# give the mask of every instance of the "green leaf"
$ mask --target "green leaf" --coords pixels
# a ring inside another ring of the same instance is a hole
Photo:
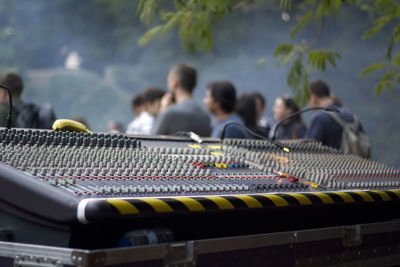
[[[394,37],[394,42],[396,43],[400,42],[400,25],[394,28],[396,29],[393,30],[393,34],[392,34]]]
[[[359,74],[360,78],[362,78],[364,77],[371,72],[376,71],[380,69],[382,69],[386,66],[386,62],[380,62],[372,64],[367,67]]]
[[[378,0],[374,2],[377,9],[380,14],[391,14],[395,13],[398,8],[399,8],[398,4],[391,0]]]
[[[282,9],[284,7],[286,12],[290,11],[292,8],[292,0],[281,0],[280,5]]]
[[[139,15],[141,21],[146,24],[150,24],[154,17],[157,9],[157,4],[155,0],[141,0],[139,3],[137,10],[137,14]]]
[[[396,73],[396,71],[389,71],[391,72],[387,72],[382,78],[378,84],[375,91],[375,96],[379,96],[386,87],[388,87],[389,84],[395,75]]]
[[[184,13],[185,12],[177,12],[163,27],[161,34],[163,36],[168,32],[170,31],[179,24],[182,20]]]
[[[144,47],[142,46],[146,46],[151,40],[155,38],[155,37],[160,31],[163,27],[163,25],[159,25],[147,31],[141,38],[138,42],[139,46]]]
[[[301,82],[301,79],[304,68],[301,60],[301,57],[297,57],[294,61],[289,71],[287,78],[287,82],[288,86],[294,90],[298,87]]]
[[[305,24],[307,24],[312,17],[312,11],[310,11],[305,14],[295,27],[290,33],[290,38],[292,39],[297,32],[305,26]]]
[[[322,12],[324,15],[328,14],[331,9],[331,0],[322,0],[321,3]]]
[[[323,1],[319,1],[319,4],[314,14],[314,20],[317,21],[321,19],[323,17],[330,13],[334,14],[334,13],[338,11],[335,9],[335,5],[332,5],[332,1],[330,0],[321,0]]]
[[[397,54],[397,55],[393,57],[391,61],[392,65],[396,67],[400,67],[400,54]]]
[[[386,51],[385,58],[388,60],[392,59],[391,58],[391,54],[393,49],[394,39],[394,35],[392,34],[389,40],[388,46]]]
[[[375,26],[367,30],[362,37],[363,40],[369,38],[375,34],[379,31],[393,19],[393,16],[386,15],[388,16],[383,16],[373,21],[373,24],[377,26]]]
[[[175,1],[175,5],[178,10],[181,9],[185,8],[186,6],[184,1],[182,0],[175,0],[174,3]]]
[[[281,67],[285,65],[292,59],[293,55],[291,52],[290,54],[288,54],[284,56],[283,56],[278,65],[280,66],[278,67]]]
[[[257,62],[256,67],[258,69],[260,69],[261,65],[265,62],[266,58],[262,57],[264,58],[260,58]]]
[[[146,2],[146,0],[140,0],[139,4],[138,5],[137,11],[137,15],[140,15],[142,13],[144,6]]]
[[[282,44],[277,46],[274,52],[274,57],[283,56],[288,54],[292,51],[293,47],[293,45],[291,44]]]
[[[326,67],[327,61],[334,67],[336,67],[336,61],[335,63],[336,58],[340,58],[340,54],[334,51],[330,50],[323,49],[321,50],[313,50],[309,51],[308,56],[307,64],[315,68],[320,70],[325,71]]]

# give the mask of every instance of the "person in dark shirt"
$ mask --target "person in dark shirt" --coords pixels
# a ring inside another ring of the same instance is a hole
[[[232,124],[228,125],[225,130],[224,136],[222,136],[223,129],[225,125],[230,122],[234,122],[243,125],[245,125],[241,117],[235,113],[236,99],[236,91],[234,86],[230,82],[226,81],[216,81],[208,84],[208,89],[204,98],[203,102],[207,108],[215,117],[215,123],[212,130],[211,137],[218,138],[248,138],[249,136],[244,128],[238,125]]]
[[[257,111],[256,96],[253,94],[243,93],[245,94],[241,94],[237,101],[236,107],[236,111],[237,113],[242,119],[246,127],[250,129],[252,131],[264,137],[268,137],[268,134],[270,129],[266,127],[262,127],[258,125],[257,124]]]
[[[322,142],[322,144],[339,149],[341,144],[342,136],[342,127],[325,111],[318,110],[314,112],[307,134],[308,138],[317,140]],[[309,103],[309,107],[323,107],[339,110],[339,116],[346,122],[354,122],[354,116],[348,108],[341,106],[331,97],[330,90],[327,84],[320,80],[318,80],[311,83],[310,84],[311,95]],[[363,131],[361,124],[360,125],[360,130]]]
[[[278,126],[275,132],[275,139],[295,139],[304,138],[306,131],[306,126],[303,121],[300,114],[299,114],[283,121],[280,125],[276,124],[273,129]],[[291,95],[284,94],[278,97],[275,101],[273,108],[274,118],[277,120],[282,120],[287,116],[300,110]]]

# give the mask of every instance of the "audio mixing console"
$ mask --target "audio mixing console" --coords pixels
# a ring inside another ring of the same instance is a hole
[[[130,136],[114,134],[66,132],[22,129],[0,129],[0,228],[9,228],[13,225],[20,225],[21,231],[15,229],[13,240],[21,242],[33,242],[86,248],[113,247],[128,231],[156,227],[168,228],[176,240],[240,235],[348,224],[391,220],[397,218],[394,211],[399,209],[400,189],[400,170],[357,156],[345,154],[314,141],[306,140],[283,142],[291,151],[286,152],[268,140],[232,139],[206,139],[201,143],[196,143],[187,138]]]

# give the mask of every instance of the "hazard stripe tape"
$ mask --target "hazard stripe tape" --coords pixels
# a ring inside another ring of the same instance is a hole
[[[129,214],[138,214],[139,212],[139,210],[133,205],[127,201],[119,199],[108,199],[107,202],[116,208],[122,215]]]
[[[323,203],[326,204],[331,204],[335,203],[333,199],[328,195],[323,193],[313,193],[311,194],[315,195],[320,198]]]
[[[163,198],[136,198],[91,200],[94,201],[106,202],[117,210],[120,215],[129,215],[153,213],[188,212],[196,212],[243,209],[254,209],[295,206],[312,205],[322,205],[370,202],[393,201],[400,201],[400,190],[391,190],[387,191],[373,190],[368,191],[330,192],[284,193],[273,193],[267,194],[216,196],[217,195],[192,197],[188,196],[174,196]]]

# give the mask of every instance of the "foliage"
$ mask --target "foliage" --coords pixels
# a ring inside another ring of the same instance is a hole
[[[296,9],[297,14],[302,14],[296,25],[289,34],[291,40],[312,21],[320,27],[312,41],[303,40],[297,44],[281,44],[276,47],[274,56],[280,58],[279,66],[291,65],[287,79],[288,86],[293,90],[300,105],[304,105],[307,101],[309,93],[308,77],[311,71],[325,71],[329,65],[336,67],[336,61],[341,57],[339,53],[328,49],[314,49],[324,30],[325,23],[327,16],[338,16],[343,4],[353,5],[369,13],[373,17],[379,15],[372,21],[373,26],[363,34],[363,39],[369,38],[382,30],[385,26],[390,25],[394,27],[388,42],[385,64],[381,63],[369,65],[360,75],[362,77],[374,71],[383,70],[383,75],[376,88],[375,95],[379,95],[386,88],[392,93],[400,80],[400,54],[392,56],[394,45],[400,42],[400,27],[398,21],[400,14],[400,7],[395,0],[371,0],[367,1],[357,0],[304,0],[296,3],[292,0],[281,0],[281,7],[288,12]],[[158,9],[154,1],[141,0],[138,7],[137,11],[142,21],[148,23],[154,19],[154,15],[158,10],[163,23],[150,29],[138,42],[142,46],[146,45],[158,35],[163,36],[174,28],[179,26],[179,35],[182,41],[184,48],[194,54],[196,50],[209,51],[213,45],[212,28],[216,21],[229,14],[237,7],[243,5],[254,5],[255,1],[232,0],[228,1],[220,0],[208,0],[204,1],[196,0],[183,0],[175,1],[175,10],[166,12]],[[266,58],[257,60],[257,68],[261,67]]]
[[[145,46],[158,35],[163,36],[176,27],[180,27],[178,33],[182,41],[184,49],[191,52],[192,54],[196,54],[196,50],[206,51],[210,51],[213,45],[212,30],[212,26],[220,19],[224,16],[230,14],[234,8],[240,4],[250,4],[254,1],[248,0],[244,1],[234,0],[175,0],[175,11],[159,11],[160,17],[163,23],[148,30],[139,41],[139,45]],[[153,19],[158,7],[155,0],[141,0],[138,6],[137,12],[143,22],[149,24]]]
[[[390,93],[394,93],[395,87],[400,85],[400,54],[399,52],[393,55],[394,46],[400,42],[400,27],[399,23],[400,15],[400,6],[396,1],[390,0],[376,0],[372,6],[365,3],[361,4],[361,8],[369,12],[374,16],[378,16],[372,22],[373,26],[365,32],[362,38],[365,39],[369,38],[375,35],[385,27],[385,26],[393,28],[387,46],[385,57],[385,62],[374,63],[365,68],[360,74],[360,77],[364,77],[368,74],[379,70],[383,71],[382,77],[376,86],[375,94],[376,96],[380,95],[383,90],[387,89]],[[397,87],[397,94],[400,96],[400,91]]]

